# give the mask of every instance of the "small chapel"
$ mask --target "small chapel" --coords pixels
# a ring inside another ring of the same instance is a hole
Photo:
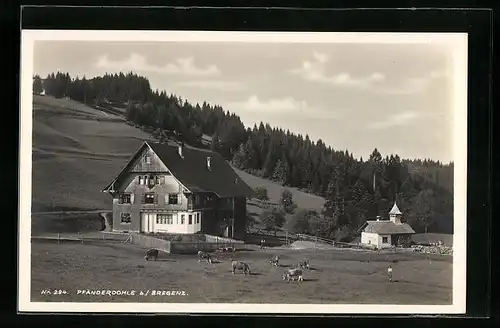
[[[395,202],[391,210],[390,210],[388,219],[383,219],[379,217],[375,220],[367,220],[361,228],[361,244],[370,245],[379,248],[385,248],[397,245],[401,237],[408,237],[415,233],[415,232],[409,224],[401,222],[402,213]]]

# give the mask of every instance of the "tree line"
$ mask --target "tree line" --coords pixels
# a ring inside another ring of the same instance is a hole
[[[404,213],[405,220],[418,232],[429,231],[439,232],[452,229],[453,213],[453,163],[446,164],[428,159],[402,159],[396,154],[383,155],[375,148],[367,160],[357,159],[347,150],[339,150],[325,144],[322,140],[312,141],[308,135],[295,134],[288,130],[279,129],[262,122],[246,128],[237,115],[223,109],[221,105],[192,104],[178,96],[161,91],[151,89],[148,79],[133,73],[108,74],[90,79],[77,77],[73,78],[67,73],[50,73],[45,79],[35,76],[33,82],[34,93],[42,93],[59,98],[67,97],[92,106],[111,105],[124,108],[126,119],[139,126],[174,133],[188,144],[199,146],[202,134],[212,136],[210,148],[223,156],[236,167],[250,173],[276,182],[286,187],[292,187],[324,197],[326,201],[324,208],[319,211],[291,210],[289,224],[296,232],[314,233],[327,238],[332,237],[353,236],[364,221],[379,216],[386,216],[395,200]]]

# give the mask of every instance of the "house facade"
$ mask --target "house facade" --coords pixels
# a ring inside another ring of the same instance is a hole
[[[398,244],[402,239],[410,236],[416,232],[406,223],[402,223],[401,220],[402,214],[395,202],[393,207],[389,213],[389,220],[383,220],[379,219],[370,221],[366,221],[362,227],[361,238],[361,244],[373,246],[377,248],[382,248],[391,247]]]
[[[113,231],[158,232],[182,234],[207,233],[240,239],[244,237],[246,220],[246,198],[253,196],[253,190],[241,180],[236,173],[220,154],[208,151],[156,143],[145,142],[115,179],[101,191],[112,195],[113,209]]]

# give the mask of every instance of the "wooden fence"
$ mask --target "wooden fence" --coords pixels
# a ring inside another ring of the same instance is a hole
[[[174,242],[170,242],[170,248],[169,252],[173,254],[195,254],[199,251],[212,252],[217,250],[223,247],[233,247],[236,245],[232,243],[226,243],[204,242],[178,242],[172,241]]]
[[[125,242],[129,239],[129,235],[127,234],[100,233],[91,233],[87,234],[73,233],[52,233],[54,234],[32,235],[31,238],[32,241],[53,242],[60,244],[65,243],[81,243],[79,244],[98,242],[113,242],[111,241]]]
[[[244,247],[244,243],[245,242],[229,238],[220,237],[209,235],[205,235],[205,241],[179,241],[162,239],[155,236],[149,236],[138,233],[131,233],[129,241],[130,243],[149,248],[156,248],[165,252],[175,254],[195,254],[199,251],[206,251],[210,252],[224,247],[239,248]]]
[[[160,250],[165,252],[170,253],[171,249],[171,243],[170,241],[158,238],[152,237],[137,233],[131,233],[129,238],[128,240],[130,243],[142,246],[149,248],[156,248]]]
[[[244,241],[234,239],[230,238],[217,236],[205,234],[205,241],[208,243],[219,243],[232,244],[244,244]]]
[[[295,239],[299,240],[308,241],[325,244],[332,245],[336,246],[335,245],[337,244],[334,240],[320,237],[303,234],[296,234],[294,235],[293,235]]]

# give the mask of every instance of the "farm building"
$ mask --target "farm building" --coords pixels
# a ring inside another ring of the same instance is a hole
[[[236,173],[220,154],[209,151],[149,142],[145,142],[122,170],[102,191],[110,194],[113,198],[113,230],[118,231],[155,232],[190,234],[201,232],[240,239],[244,237],[246,218],[246,198],[253,196],[253,191]]]
[[[361,228],[362,231],[361,236],[361,243],[367,245],[372,245],[380,248],[389,247],[393,245],[397,245],[401,237],[409,237],[416,232],[406,223],[401,223],[401,218],[402,214],[395,201],[394,205],[389,213],[389,220],[382,220],[378,219],[374,221],[366,221],[364,225]]]
[[[205,134],[203,134],[200,139],[202,144],[206,146],[210,146],[212,142],[212,137]]]

